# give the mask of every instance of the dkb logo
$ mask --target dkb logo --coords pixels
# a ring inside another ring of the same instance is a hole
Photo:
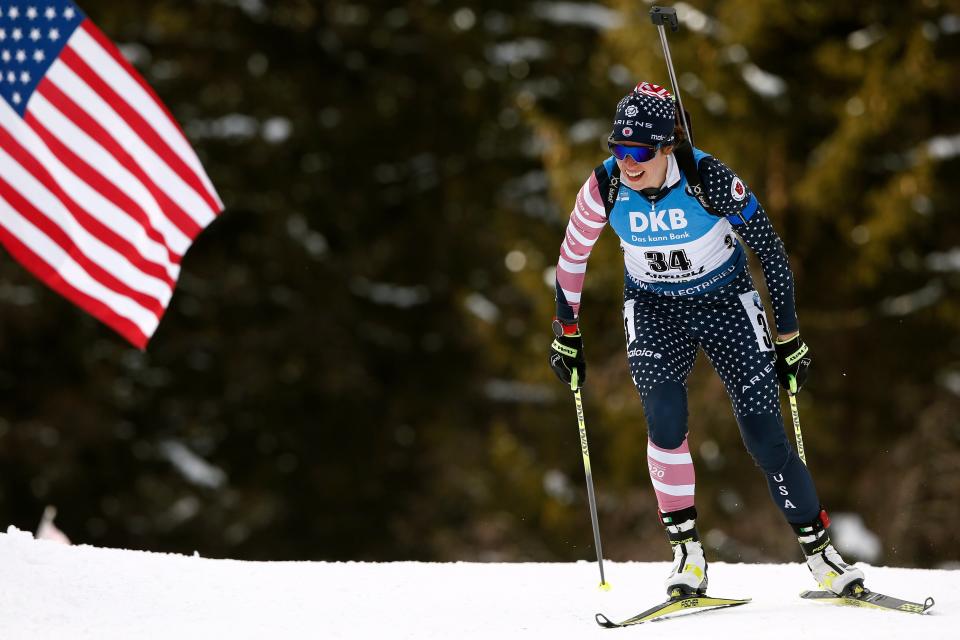
[[[685,228],[688,224],[683,209],[671,209],[652,212],[629,212],[631,232],[640,233],[647,231],[654,232],[668,230],[676,230]],[[669,216],[669,222],[665,219]]]

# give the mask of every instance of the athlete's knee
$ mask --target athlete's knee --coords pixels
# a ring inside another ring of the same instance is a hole
[[[746,448],[756,463],[765,473],[772,474],[781,472],[789,462],[793,451],[786,438],[780,418],[775,414],[749,414],[738,416],[738,421]]]
[[[648,427],[649,438],[658,447],[665,449],[675,449],[682,444],[687,433],[687,393],[684,384],[672,381],[667,381],[653,385],[643,397],[643,405]]]

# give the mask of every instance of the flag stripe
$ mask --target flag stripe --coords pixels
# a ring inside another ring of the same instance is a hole
[[[83,60],[73,48],[74,44],[72,39],[70,46],[66,47],[61,54],[60,59],[101,98],[113,107],[117,114],[156,155],[172,169],[184,184],[194,190],[205,202],[212,218],[219,209],[218,203],[214,201],[194,172],[188,168],[185,162],[173,151],[135,110]],[[111,79],[116,83],[116,77]]]
[[[103,257],[97,261],[105,266],[113,265],[120,270],[118,274],[126,282],[141,282],[137,288],[165,302],[169,300],[175,282],[160,265],[147,261],[133,245],[99,220],[91,215],[64,192],[62,182],[57,182],[37,159],[11,135],[11,131],[0,126],[0,152],[11,164],[4,164],[8,171],[0,175],[17,186],[32,203],[48,217],[61,226],[65,233],[73,236],[72,240],[89,249],[99,249],[96,254]],[[0,121],[7,119],[4,115],[0,115]]]
[[[104,285],[133,299],[141,306],[159,315],[172,294],[172,287],[137,270],[121,255],[84,229],[68,211],[62,202],[6,152],[11,150],[2,139],[4,148],[0,152],[0,189],[10,206],[32,225],[74,258],[89,274]],[[71,235],[67,235],[66,229],[71,230]]]
[[[62,278],[58,271],[45,262],[7,230],[4,226],[0,224],[0,240],[9,253],[47,286],[118,333],[135,346],[142,349],[146,346],[148,335],[130,320],[116,313],[105,303],[81,291]],[[5,215],[5,204],[0,198],[0,214]]]
[[[4,198],[0,195],[0,213],[5,222],[2,232],[7,249],[17,255],[18,259],[49,286],[119,332],[136,345],[141,346],[155,329],[159,319],[125,297],[111,291],[92,278],[63,250],[21,216]],[[135,333],[142,334],[143,338],[137,341]],[[71,290],[77,295],[70,295]],[[29,250],[25,255],[23,249]]]
[[[137,163],[131,153],[104,130],[100,123],[48,78],[41,82],[33,98],[36,102],[38,97],[46,98],[72,125],[85,135],[81,138],[74,131],[68,136],[63,136],[66,143],[76,143],[82,140],[88,140],[105,151],[127,171],[133,175],[147,190],[156,204],[160,215],[167,218],[180,233],[189,241],[199,233],[201,227],[161,190],[141,165]],[[41,117],[40,110],[43,105],[31,103],[30,111],[46,124],[45,117]],[[54,128],[65,131],[69,129],[67,123],[58,122]],[[76,149],[79,154],[83,155],[80,149]],[[89,148],[82,152],[89,153]],[[176,252],[178,247],[172,247]]]
[[[164,306],[154,299],[130,288],[96,263],[85,254],[45,216],[22,197],[21,193],[12,188],[6,181],[0,178],[0,195],[20,216],[21,225],[12,225],[10,231],[21,238],[26,224],[30,226],[27,234],[41,239],[44,245],[57,249],[64,258],[55,263],[58,269],[62,268],[64,260],[68,260],[89,279],[102,288],[122,297],[128,301],[130,309],[137,308],[143,313],[152,314],[157,319],[163,312]]]
[[[108,78],[119,94],[125,98],[163,138],[200,179],[215,205],[215,214],[223,209],[223,204],[192,147],[171,113],[155,92],[124,57],[113,43],[91,21],[85,21],[74,34],[70,42],[85,57],[90,60],[94,69],[101,69],[101,75]]]
[[[53,83],[58,88],[89,116],[94,118],[104,133],[136,160],[137,164],[148,174],[159,189],[187,215],[193,219],[194,225],[198,230],[211,221],[214,216],[205,203],[194,190],[184,183],[133,131],[114,109],[64,63],[59,60],[52,65],[43,83]]]
[[[147,215],[149,225],[160,233],[171,252],[172,260],[177,264],[190,245],[190,237],[168,217],[154,196],[151,186],[141,181],[145,176],[133,162],[126,162],[132,167],[129,171],[123,161],[129,159],[121,150],[122,158],[118,158],[66,114],[64,109],[90,126],[90,131],[94,136],[98,132],[95,124],[52,84],[44,82],[33,97],[27,117],[52,131],[58,131],[64,143],[76,154],[94,165],[118,188],[139,205]],[[188,226],[193,222],[183,215],[184,224]]]
[[[111,225],[119,237],[130,243],[133,250],[143,256],[144,262],[141,266],[147,273],[163,279],[173,286],[179,273],[180,257],[167,248],[160,233],[151,226],[147,215],[138,204],[117,188],[117,186],[68,148],[31,113],[25,118],[30,130],[41,140],[30,146],[31,151],[43,160],[44,165],[59,182],[69,196],[78,203],[83,203],[84,209],[103,223]],[[44,143],[47,148],[39,149]]]

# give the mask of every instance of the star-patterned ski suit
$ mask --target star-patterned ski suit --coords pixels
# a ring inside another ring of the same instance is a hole
[[[777,330],[783,335],[797,330],[792,275],[784,247],[762,207],[741,180],[719,160],[695,149],[702,184],[714,209],[725,217],[712,216],[686,190],[686,180],[670,155],[665,186],[650,198],[610,179],[616,165],[612,156],[596,169],[581,189],[568,226],[557,269],[557,317],[569,323],[577,319],[587,259],[604,226],[611,225],[619,236],[625,260],[624,321],[629,369],[642,400],[648,428],[648,465],[661,512],[667,513],[694,506],[694,472],[687,442],[687,383],[698,349],[702,348],[725,385],[746,447],[767,478],[773,498],[790,523],[808,522],[816,518],[821,508],[812,479],[785,435],[780,409],[774,347],[763,306],[747,267],[741,240],[758,256],[772,301]],[[604,209],[604,198],[613,203]]]

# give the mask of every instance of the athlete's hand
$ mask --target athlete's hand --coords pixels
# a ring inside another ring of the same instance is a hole
[[[566,384],[570,385],[571,389],[576,390],[582,386],[586,377],[586,368],[582,337],[577,324],[565,325],[558,320],[554,320],[553,327],[556,338],[551,345],[550,349],[549,364],[559,379]]]
[[[789,393],[794,394],[798,392],[807,379],[807,371],[811,363],[811,359],[809,355],[809,349],[798,334],[785,341],[779,341],[775,342],[776,360],[775,366],[779,382]]]

